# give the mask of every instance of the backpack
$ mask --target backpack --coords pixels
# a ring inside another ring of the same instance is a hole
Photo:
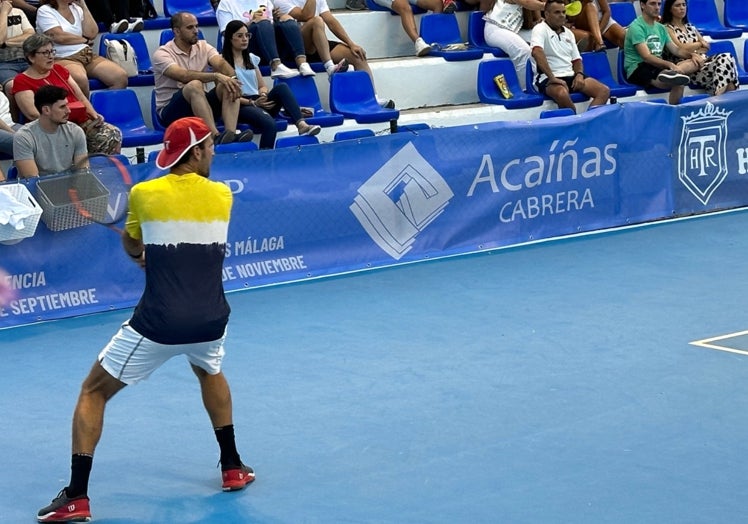
[[[106,57],[121,66],[126,72],[129,77],[138,76],[138,70],[137,56],[133,47],[127,40],[116,40],[104,39],[104,43],[106,47]]]

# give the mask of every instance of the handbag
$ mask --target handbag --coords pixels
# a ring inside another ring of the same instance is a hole
[[[68,118],[69,121],[79,124],[79,125],[84,123],[89,120],[89,116],[86,109],[84,105],[81,101],[77,100],[73,102],[68,102],[68,106],[70,110],[70,114]]]
[[[138,75],[138,66],[136,53],[132,45],[126,40],[114,40],[104,39],[104,43],[106,47],[106,57],[119,65],[124,69],[129,77],[133,77]]]
[[[74,98],[72,92],[68,98],[68,106],[70,113],[67,119],[70,121],[80,125],[86,122],[89,118],[86,107],[80,100],[76,99],[70,102],[70,98]],[[53,68],[52,70],[59,79],[63,85],[66,85],[66,81],[58,71]]]

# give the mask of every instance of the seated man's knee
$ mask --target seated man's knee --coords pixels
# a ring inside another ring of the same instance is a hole
[[[193,96],[205,96],[205,92],[204,85],[201,81],[197,80],[192,80],[185,84],[182,89],[184,96],[188,99]]]
[[[397,13],[400,14],[405,11],[412,11],[408,0],[393,0],[391,9]]]
[[[320,30],[324,31],[326,30],[326,26],[323,19],[319,16],[316,16],[304,24],[310,24],[315,31]]]

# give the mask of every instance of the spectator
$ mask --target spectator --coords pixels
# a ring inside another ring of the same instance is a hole
[[[589,108],[607,103],[610,92],[608,87],[593,78],[584,75],[581,57],[571,30],[565,27],[566,15],[564,0],[547,0],[544,10],[545,20],[533,28],[531,37],[532,55],[537,67],[536,81],[539,92],[548,95],[562,108],[570,108],[576,113],[576,107],[570,96],[570,92],[580,92],[592,98]]]
[[[35,32],[33,27],[22,10],[14,7],[9,0],[1,0],[0,5],[0,88],[7,93],[12,92],[12,79],[19,73],[23,72],[28,65],[24,57],[22,47],[24,40]]]
[[[703,88],[711,95],[720,95],[728,91],[737,90],[739,83],[737,68],[734,57],[729,53],[720,53],[713,55],[705,56],[711,46],[702,36],[696,27],[688,21],[686,0],[665,0],[662,21],[665,25],[672,40],[682,51],[704,55],[703,65],[690,76],[691,82]],[[666,52],[665,58],[677,63],[681,59]]]
[[[284,83],[278,83],[269,91],[258,68],[259,58],[248,51],[249,30],[241,20],[233,20],[227,24],[224,34],[222,54],[225,60],[235,69],[238,79],[242,85],[242,96],[238,122],[250,124],[261,132],[260,149],[273,149],[276,136],[276,127],[275,118],[282,108],[291,117],[297,128],[300,135],[317,135],[320,131],[320,126],[307,124],[303,118],[300,107],[288,85]]]
[[[690,81],[689,75],[701,67],[705,57],[681,49],[671,40],[665,27],[659,21],[661,0],[640,0],[641,14],[629,26],[626,32],[624,51],[624,68],[626,77],[629,82],[646,88],[651,86],[662,89],[670,89],[669,104],[678,104],[682,98],[684,86]],[[666,49],[673,55],[684,60],[676,64],[663,58],[663,53]]]
[[[28,20],[31,25],[35,27],[36,19],[36,13],[38,9],[39,5],[39,0],[11,0],[13,7],[21,9],[25,13]]]
[[[0,92],[0,152],[6,155],[13,156],[13,138],[16,131],[22,127],[21,125],[13,121],[10,111],[10,105],[9,100],[4,93]]]
[[[297,22],[289,15],[282,15],[277,21],[273,21],[273,4],[268,0],[222,0],[216,11],[217,20],[220,33],[224,32],[227,25],[231,20],[239,20],[248,25],[250,33],[249,51],[260,58],[262,64],[269,64],[271,69],[271,78],[289,78],[301,74],[305,76],[312,76],[316,74],[307,62],[301,30]],[[284,58],[296,63],[298,70],[291,69],[282,63],[279,45],[285,51]]]
[[[89,8],[95,20],[108,26],[110,33],[141,32],[144,26],[142,18],[131,18],[130,13],[130,0],[97,0],[91,4]]]
[[[400,16],[402,28],[414,44],[416,57],[423,57],[429,54],[431,50],[430,44],[426,43],[420,35],[415,20],[411,5],[415,5],[422,9],[436,13],[443,13],[446,5],[449,5],[452,13],[454,10],[454,0],[373,0],[379,5],[393,11]]]
[[[625,36],[625,29],[618,24],[611,16],[611,12],[608,0],[576,0],[581,2],[582,9],[579,15],[571,19],[575,27],[588,32],[590,36],[589,46],[589,50],[594,51],[606,51],[606,46],[604,40],[605,38],[616,47],[623,48]]]
[[[518,79],[523,90],[526,86],[526,71],[527,63],[531,56],[531,50],[529,45],[519,34],[524,22],[523,8],[532,11],[541,12],[544,6],[544,2],[540,0],[493,0],[483,18],[485,22],[484,31],[484,37],[487,45],[500,48],[507,54],[512,61],[517,72]]]
[[[196,116],[204,120],[213,133],[216,144],[251,141],[252,131],[237,132],[237,126],[241,97],[241,85],[234,70],[217,51],[213,46],[198,38],[198,22],[195,16],[186,12],[178,12],[171,17],[171,25],[174,35],[173,39],[157,49],[153,54],[152,63],[155,76],[155,89],[157,116],[163,125],[167,126],[182,117]],[[219,133],[216,123],[217,116],[222,118],[226,130]],[[206,84],[214,83],[215,87],[206,92]]]
[[[25,125],[14,134],[13,145],[14,157],[19,177],[26,178],[61,172],[84,160],[87,155],[86,138],[81,128],[68,120],[71,113],[68,103],[68,93],[63,87],[49,85],[43,85],[33,95],[33,103],[39,115],[37,119]]]
[[[361,70],[367,72],[374,86],[373,75],[366,58],[366,51],[352,40],[340,23],[330,10],[326,0],[277,0],[276,4],[278,15],[288,14],[301,24],[301,30],[308,59],[313,62],[319,61],[323,64],[329,76],[337,72],[347,71],[347,65],[351,64],[355,70]],[[395,107],[394,101],[377,97],[378,103],[383,107],[390,109]],[[329,41],[326,33],[328,29],[331,33],[343,42]]]
[[[37,13],[37,30],[49,36],[55,44],[56,60],[68,70],[81,89],[86,98],[89,94],[89,77],[97,79],[104,83],[107,87],[117,89],[126,88],[128,81],[127,73],[116,63],[102,56],[94,55],[92,47],[98,32],[98,27],[84,0],[41,0],[41,6]]]
[[[69,119],[83,128],[86,138],[88,152],[93,153],[111,154],[120,152],[122,139],[121,131],[117,127],[105,122],[102,116],[98,114],[66,69],[54,61],[54,51],[52,39],[43,34],[36,33],[25,40],[23,46],[24,54],[30,66],[26,71],[16,76],[13,82],[13,96],[18,107],[28,121],[37,119],[40,114],[34,102],[34,93],[45,85],[55,85],[66,90],[68,106],[71,111]]]

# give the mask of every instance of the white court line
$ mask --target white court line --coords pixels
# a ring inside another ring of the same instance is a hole
[[[748,330],[744,331],[728,334],[690,342],[689,344],[710,349],[723,351],[745,355],[748,355],[748,350],[741,350],[725,346],[718,345],[712,343],[724,340],[741,336],[748,335]]]

